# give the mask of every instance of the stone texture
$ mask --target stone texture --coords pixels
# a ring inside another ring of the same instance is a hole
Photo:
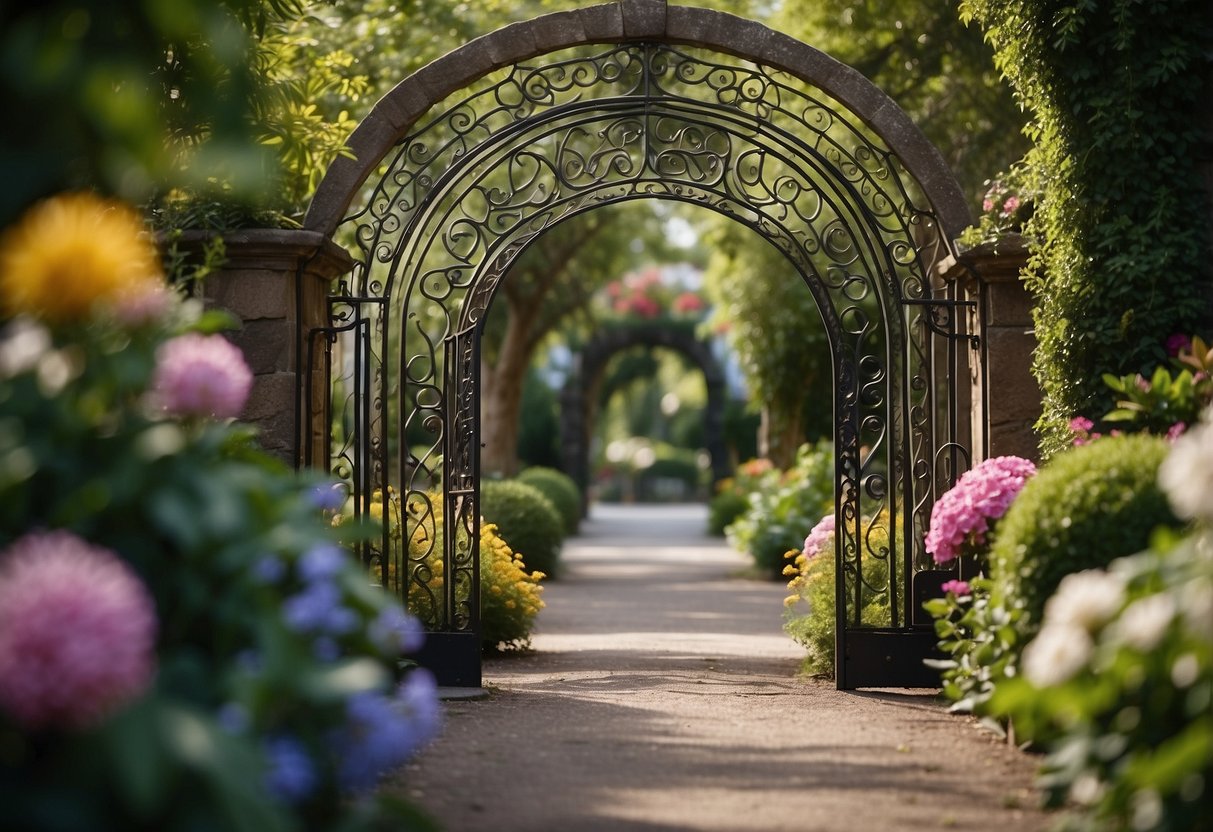
[[[242,350],[246,362],[255,375],[270,373],[289,372],[294,358],[293,353],[294,320],[280,319],[265,319],[246,321],[241,329],[227,335],[228,339]]]
[[[620,0],[625,35],[629,39],[657,38],[665,34],[667,7],[665,0]]]
[[[625,37],[621,9],[617,3],[606,4],[577,9],[575,13],[581,18],[581,23],[587,43],[606,42],[615,42],[621,40]]]
[[[285,318],[292,314],[293,300],[281,278],[280,272],[269,269],[241,270],[224,268],[219,279],[205,281],[204,294],[208,303],[227,310],[244,321]]]

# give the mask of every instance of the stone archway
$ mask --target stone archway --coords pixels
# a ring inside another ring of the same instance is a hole
[[[591,397],[609,360],[622,351],[636,346],[663,347],[679,353],[694,363],[703,374],[707,393],[707,402],[704,414],[704,443],[711,460],[712,482],[716,483],[729,475],[729,469],[724,439],[724,419],[726,388],[724,373],[707,342],[694,336],[690,330],[656,322],[643,322],[625,326],[600,329],[574,358],[574,367],[561,392],[561,452],[565,470],[581,488],[583,495],[588,494],[589,476],[589,439],[592,428],[590,415],[592,408]]]
[[[834,369],[835,483],[837,524],[839,687],[932,684],[920,661],[934,646],[934,634],[913,625],[913,575],[927,564],[921,540],[932,503],[971,458],[955,383],[980,359],[981,309],[934,273],[970,216],[959,189],[941,157],[899,108],[861,75],[805,44],[744,19],[704,9],[669,6],[662,0],[627,0],[540,17],[477,39],[408,78],[381,100],[349,141],[354,154],[335,163],[318,190],[305,227],[346,244],[356,265],[329,298],[329,323],[310,332],[308,352],[329,361],[306,369],[308,378],[336,376],[346,395],[341,419],[321,409],[318,423],[344,426],[335,440],[334,468],[353,483],[358,511],[367,514],[393,483],[404,496],[404,548],[385,533],[365,554],[428,621],[432,663],[447,683],[478,684],[479,350],[483,322],[512,263],[543,232],[588,210],[633,199],[658,198],[700,205],[745,225],[780,250],[813,295],[827,332]],[[877,626],[860,615],[864,593],[885,597],[890,620]],[[885,517],[888,543],[864,535],[865,518]],[[869,567],[876,559],[889,577],[876,585]]]

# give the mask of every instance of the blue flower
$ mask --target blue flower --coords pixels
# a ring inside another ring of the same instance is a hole
[[[317,632],[333,635],[343,635],[358,629],[361,618],[352,610],[341,604],[342,596],[340,590],[334,584],[317,582],[309,585],[301,592],[287,598],[283,605],[283,613],[286,624],[293,631],[302,633]]]
[[[309,504],[317,510],[335,512],[344,506],[346,499],[346,487],[338,482],[333,484],[319,485],[309,489],[307,496]]]
[[[332,662],[337,660],[341,654],[341,650],[340,646],[333,638],[326,636],[322,636],[313,641],[313,655],[319,660],[323,662]]]
[[[278,736],[267,739],[263,745],[263,751],[267,764],[265,776],[266,787],[275,796],[292,804],[309,796],[317,784],[317,774],[314,764],[305,747],[298,740],[288,736]]]
[[[272,554],[267,554],[259,558],[254,564],[251,571],[254,578],[259,582],[265,584],[276,584],[285,576],[286,566],[280,558]]]
[[[331,543],[323,543],[312,547],[303,554],[298,563],[298,571],[305,581],[311,583],[329,580],[338,574],[346,564],[349,559],[345,552],[339,547]]]
[[[414,670],[393,697],[371,691],[357,694],[347,701],[347,723],[334,737],[335,755],[338,761],[338,776],[342,788],[352,793],[372,789],[383,774],[401,765],[418,749],[436,734],[440,723],[440,711],[433,677],[425,670]]]
[[[221,728],[227,733],[237,735],[247,731],[251,723],[250,715],[244,706],[235,702],[229,702],[222,706],[216,713],[215,718]]]
[[[391,606],[382,610],[375,620],[369,626],[368,634],[372,642],[385,653],[396,655],[415,652],[421,648],[425,637],[424,628],[418,619],[397,606]]]

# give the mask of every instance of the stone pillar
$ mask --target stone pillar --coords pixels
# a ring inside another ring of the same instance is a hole
[[[327,468],[326,456],[329,400],[323,365],[312,368],[312,401],[303,401],[306,388],[302,374],[306,372],[308,332],[328,324],[327,300],[332,280],[351,270],[354,262],[346,251],[318,232],[286,229],[248,229],[217,234],[201,231],[185,231],[177,245],[186,256],[195,255],[215,236],[223,237],[225,257],[221,267],[206,277],[199,292],[208,306],[224,309],[239,319],[240,327],[226,336],[241,349],[255,376],[251,394],[241,419],[259,429],[261,446],[274,455],[295,466],[307,459]],[[312,436],[303,436],[311,413]]]
[[[937,269],[942,279],[956,282],[964,299],[977,302],[984,325],[982,334],[985,362],[972,362],[970,375],[972,436],[975,463],[986,456],[1014,455],[1039,460],[1038,441],[1033,426],[1041,414],[1041,392],[1031,370],[1036,343],[1031,315],[1032,301],[1019,276],[1027,260],[1027,248],[1022,238],[1016,235],[993,243],[981,245],[940,263]]]

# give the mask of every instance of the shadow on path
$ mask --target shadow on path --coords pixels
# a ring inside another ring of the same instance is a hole
[[[563,578],[548,585],[531,653],[486,661],[487,701],[449,703],[444,736],[386,786],[418,801],[454,832],[658,830],[864,830],[1039,830],[1047,825],[1028,789],[1035,762],[979,730],[970,720],[948,715],[932,691],[839,692],[828,682],[796,677],[802,650],[781,632],[783,584],[741,578],[747,561],[720,541],[703,536],[707,515],[702,507],[597,507],[581,535],[566,544]]]

